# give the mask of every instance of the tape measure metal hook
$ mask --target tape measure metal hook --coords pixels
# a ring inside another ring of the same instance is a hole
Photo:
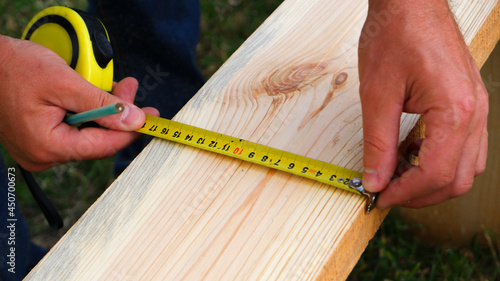
[[[367,213],[371,213],[370,212],[375,206],[378,193],[374,193],[366,192],[363,186],[362,185],[362,179],[358,178],[354,178],[349,181],[349,187],[356,190],[362,194],[362,195],[367,197]]]

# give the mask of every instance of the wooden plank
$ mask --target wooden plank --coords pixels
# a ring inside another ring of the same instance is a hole
[[[312,279],[341,280],[347,276],[386,214],[377,210],[367,216],[364,211],[365,201],[361,196],[284,173],[156,139],[150,144],[28,276],[26,280],[201,280],[308,280]],[[357,73],[357,41],[367,10],[366,1],[287,0],[277,10],[241,47],[174,118],[182,122],[235,136],[361,171],[362,167],[362,136]],[[466,18],[461,27],[468,40],[472,39],[493,6],[491,1],[474,1],[475,5],[462,5],[465,1],[453,1],[460,5],[456,15],[458,19]],[[417,116],[405,115],[402,119],[402,140],[416,122]]]
[[[469,45],[469,49],[477,64],[481,69],[482,76],[489,94],[490,110],[488,118],[489,146],[487,165],[485,173],[476,179],[472,189],[465,195],[436,206],[420,209],[398,209],[399,213],[413,224],[418,225],[416,229],[419,236],[433,243],[445,243],[456,246],[463,246],[468,245],[476,235],[481,243],[486,243],[483,226],[487,228],[495,234],[500,237],[500,206],[497,202],[500,194],[497,184],[500,180],[500,159],[497,155],[500,155],[500,94],[498,93],[500,84],[500,47],[497,46],[490,57],[487,58],[500,38],[500,3],[497,4],[487,20]],[[423,126],[412,131],[413,138],[421,138],[425,132]]]

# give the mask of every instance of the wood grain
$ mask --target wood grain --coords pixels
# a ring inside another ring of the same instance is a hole
[[[387,213],[377,210],[366,216],[364,197],[299,177],[160,140],[154,140],[114,183],[28,276],[27,280],[344,280]],[[358,95],[357,42],[367,11],[366,1],[286,0],[273,14],[239,49],[175,117],[178,121],[253,141],[360,171],[362,167],[362,135],[361,112]],[[474,1],[478,5],[459,6],[456,17],[469,19],[460,27],[471,39],[487,15],[488,1]],[[400,139],[404,139],[419,116],[403,115]],[[466,1],[453,1],[460,5]]]

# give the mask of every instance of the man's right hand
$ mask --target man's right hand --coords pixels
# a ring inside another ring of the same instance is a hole
[[[377,207],[384,208],[399,205],[416,208],[437,204],[465,193],[471,188],[474,177],[485,170],[488,141],[486,127],[488,108],[488,97],[477,68],[468,50],[446,0],[422,0],[416,1],[394,0],[370,0],[368,16],[361,36],[359,52],[360,92],[363,113],[364,147],[364,187],[371,192],[380,192]],[[419,165],[411,168],[396,179],[391,180],[397,163],[397,147],[401,112],[421,113],[426,126],[426,138],[422,141],[419,153]],[[384,25],[379,22],[382,15],[386,15]]]

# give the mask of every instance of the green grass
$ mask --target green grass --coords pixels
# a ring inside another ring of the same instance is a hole
[[[198,64],[206,78],[208,79],[250,35],[276,8],[282,1],[273,0],[269,1],[262,0],[258,1],[226,0],[213,0],[211,1],[205,0],[200,2],[202,11],[200,42],[197,49],[199,55],[198,60]]]
[[[476,237],[467,247],[454,248],[443,245],[434,245],[421,240],[414,235],[414,230],[393,211],[386,219],[377,233],[370,243],[348,279],[354,281],[403,280],[407,281],[418,280],[434,281],[443,280],[469,281],[474,280],[489,281],[500,280],[500,264],[498,258],[498,254],[500,250],[500,240],[486,229],[484,233],[491,241],[490,246],[481,246]]]
[[[11,36],[19,38],[21,35],[24,28],[31,18],[39,11],[47,7],[55,5],[63,5],[72,7],[85,9],[86,5],[86,0],[14,0],[16,1],[8,0],[0,0],[0,34]]]
[[[385,221],[354,269],[348,280],[354,281],[383,280],[500,280],[500,264],[498,257],[500,250],[500,243],[497,237],[485,231],[491,241],[490,246],[482,246],[475,240],[467,247],[456,249],[440,245],[434,246],[419,240],[413,235],[410,226],[392,213]],[[113,180],[112,172],[113,158],[104,160],[79,162],[63,165],[35,175],[42,188],[60,212],[65,222],[65,228],[59,231],[54,231],[50,229],[23,182],[17,182],[18,199],[20,207],[28,221],[33,240],[47,248],[51,247],[79,218],[110,184]],[[210,77],[221,65],[282,1],[274,0],[257,0],[253,1],[231,0],[202,0],[202,11],[200,43],[197,49],[199,54],[198,62],[206,78]],[[85,10],[86,1],[77,0],[57,1],[14,1],[0,0],[0,34],[19,37],[28,20],[38,11],[50,5],[66,5]],[[1,149],[8,166],[14,165],[3,148]]]

